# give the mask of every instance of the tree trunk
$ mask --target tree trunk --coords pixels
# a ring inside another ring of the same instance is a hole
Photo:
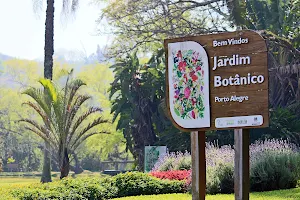
[[[53,69],[53,65],[54,43],[53,39],[54,35],[54,0],[47,0],[46,20],[45,23],[45,36],[44,57],[44,78],[46,78],[52,80]],[[50,149],[50,145],[46,140],[45,143],[45,148],[44,155],[43,172],[41,182],[43,183],[51,181],[51,164]]]
[[[43,170],[41,180],[42,184],[43,183],[51,182],[52,181],[51,178],[51,169],[50,165],[51,167],[50,152],[50,144],[46,141],[45,140],[44,153],[44,157]]]
[[[74,166],[73,170],[75,174],[79,174],[83,172],[83,169],[80,165],[79,159],[78,158],[76,154],[74,152],[73,154],[75,162],[75,168]]]
[[[54,44],[54,0],[47,0],[46,20],[45,23],[45,37],[44,56],[44,77],[52,80],[53,70],[53,64]]]
[[[62,179],[68,176],[69,174],[70,168],[69,157],[67,148],[64,147],[63,150],[63,152],[60,152],[60,170],[61,172],[60,179]]]

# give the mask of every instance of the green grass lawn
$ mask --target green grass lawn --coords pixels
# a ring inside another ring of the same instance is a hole
[[[300,198],[300,188],[295,188],[297,189],[281,190],[268,192],[252,193],[250,195],[250,199],[253,200],[299,200]],[[116,200],[190,200],[192,199],[191,195],[187,194],[168,194],[164,195],[156,195],[144,196],[128,197],[113,199]],[[230,195],[207,195],[206,199],[209,200],[234,200],[234,195],[232,194]]]
[[[36,178],[28,177],[24,178],[22,177],[0,177],[0,185],[1,189],[3,187],[9,187],[13,185],[25,185],[33,183],[38,183],[40,180],[40,178]]]
[[[0,177],[0,199],[3,200],[10,200],[14,199],[11,195],[11,194],[10,190],[13,189],[17,188],[21,188],[30,184],[37,183],[39,183],[40,179],[39,177]]]
[[[41,177],[39,176],[34,176],[34,174],[33,174],[29,176],[22,176],[23,173],[0,173],[0,200],[11,200],[15,199],[11,196],[11,189],[15,189],[25,187],[31,184],[38,183],[39,185]],[[95,173],[86,171],[80,175],[76,175],[76,177],[91,177],[104,176],[99,174],[101,173]],[[59,180],[59,176],[55,176],[57,177],[52,177],[52,180],[55,181]],[[7,174],[9,176],[3,176]]]
[[[0,200],[14,200],[10,194],[11,189],[21,188],[34,183],[39,183],[41,177],[0,177]],[[250,193],[250,199],[253,200],[300,200],[300,188],[295,188],[297,189],[281,190],[268,192],[254,193]],[[187,194],[167,194],[165,195],[158,195],[144,196],[128,197],[113,199],[116,200],[192,200],[191,195]],[[233,194],[229,195],[207,195],[207,200],[234,200]],[[88,176],[92,174],[84,174],[80,176]],[[55,178],[54,181],[57,179],[59,178]]]

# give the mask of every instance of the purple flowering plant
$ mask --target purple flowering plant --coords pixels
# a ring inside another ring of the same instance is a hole
[[[300,178],[300,153],[298,147],[286,140],[278,139],[267,139],[263,141],[257,141],[249,146],[250,162],[250,169],[251,189],[254,191],[259,191],[259,188],[266,190],[281,189],[293,188],[297,184],[295,184]],[[206,143],[206,156],[207,178],[207,193],[213,194],[218,193],[227,193],[233,192],[233,179],[234,157],[234,146],[226,145],[220,147],[217,143]],[[185,153],[179,152],[171,152],[166,154],[159,158],[151,172],[163,171],[182,170],[191,170],[191,154],[186,151]],[[187,183],[187,188],[191,188],[191,181]],[[278,177],[275,181],[273,178],[275,173]]]
[[[250,163],[254,163],[261,158],[267,153],[282,154],[299,152],[297,146],[293,144],[286,140],[278,139],[267,139],[263,141],[257,141],[249,146],[249,150],[250,158]],[[234,163],[234,146],[228,145],[224,145],[219,147],[217,143],[208,142],[206,145],[206,163],[207,167],[215,167],[221,164],[226,165],[228,164],[233,165]],[[183,153],[181,152],[170,152],[166,154],[159,158],[152,171],[166,171],[170,170],[191,169],[191,154],[187,151]]]

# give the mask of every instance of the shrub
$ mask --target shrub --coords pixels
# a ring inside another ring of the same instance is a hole
[[[190,170],[191,168],[191,154],[188,152],[183,153],[179,152],[176,153],[172,152],[171,153],[165,154],[161,157],[159,159],[152,170],[153,172],[160,171],[182,170]],[[233,164],[234,156],[234,152],[233,148],[229,145],[225,145],[220,147],[218,147],[218,145],[214,143],[206,143],[206,163],[207,167],[213,167],[218,166],[219,163],[226,164]]]
[[[165,171],[151,172],[149,173],[150,175],[160,179],[177,180],[184,180],[186,181],[189,177],[191,173],[191,170],[176,170],[172,171]]]
[[[257,191],[292,188],[296,186],[296,182],[300,179],[300,156],[299,149],[294,145],[285,140],[271,139],[273,140],[258,141],[250,145],[250,173],[251,187],[252,191]],[[218,193],[229,193],[233,192],[234,186],[233,168],[234,154],[234,150],[230,145],[226,145],[219,147],[214,143],[206,143],[206,158],[207,180],[207,193],[213,194]],[[176,153],[170,153],[159,159],[152,171],[153,172],[174,170],[178,169],[177,164],[182,162],[182,160],[188,160],[192,157],[187,152],[183,154],[178,152]],[[191,169],[191,163],[188,163],[185,168]],[[187,182],[186,184],[189,189],[191,184]]]
[[[220,193],[220,182],[219,177],[216,176],[216,168],[212,167],[209,167],[205,170],[207,170],[206,185],[206,193],[209,194],[215,194]]]
[[[267,151],[257,159],[255,163],[252,164],[250,173],[251,189],[253,191],[266,191],[280,189],[287,189],[296,187],[298,181],[300,177],[300,166],[299,168],[300,160],[300,154],[291,152],[275,152]]]
[[[78,179],[67,178],[56,182],[44,184],[34,184],[26,188],[13,191],[13,195],[18,198],[22,200],[45,199],[84,199],[97,200],[95,199],[103,200],[115,197],[117,193],[117,188],[115,188],[110,180],[106,178],[102,180],[93,178],[76,178]]]
[[[216,175],[219,179],[220,194],[221,193],[229,194],[234,192],[234,169],[233,165],[226,165],[220,164],[217,169],[216,171]]]
[[[279,189],[285,189],[292,188],[296,187],[297,181],[300,177],[299,175],[300,171],[300,156],[298,148],[294,145],[285,140],[277,140],[273,139],[273,140],[258,141],[250,145],[250,171],[251,191],[263,191]]]
[[[152,171],[161,171],[180,170],[190,170],[191,168],[191,154],[186,151],[185,153],[179,152],[175,153],[173,152],[168,154],[164,154],[164,156],[160,157],[158,161],[155,165]]]
[[[233,165],[228,164],[226,165],[221,164],[216,167],[208,167],[207,172],[207,183],[206,192],[209,194],[213,194],[222,193],[229,194],[234,192],[234,169]]]
[[[125,196],[140,195],[154,194],[177,193],[184,192],[184,182],[182,181],[161,180],[144,173],[134,173],[130,173],[120,174],[113,177],[105,178],[99,179],[101,178],[67,178],[56,182],[44,184],[34,184],[24,188],[13,191],[13,195],[19,199],[23,200],[46,199],[74,199],[103,200]]]
[[[172,193],[179,193],[184,192],[183,185],[184,187],[184,183],[183,181],[179,181],[161,180],[157,178],[150,176],[150,175],[138,172],[128,172],[124,174],[119,174],[113,177],[112,179],[114,183],[114,184],[118,189],[118,197],[130,196],[141,195],[159,194]]]

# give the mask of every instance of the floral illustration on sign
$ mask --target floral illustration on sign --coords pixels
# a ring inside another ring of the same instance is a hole
[[[199,52],[190,49],[190,50],[179,51],[173,52],[174,63],[172,80],[174,85],[174,97],[173,102],[174,106],[174,110],[177,116],[181,117],[183,119],[191,119],[204,118],[204,112],[205,108],[204,103],[204,73],[203,63],[200,56],[199,57]]]

